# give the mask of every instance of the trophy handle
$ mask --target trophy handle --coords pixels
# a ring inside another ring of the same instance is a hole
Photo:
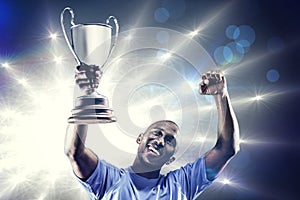
[[[113,19],[115,26],[116,30],[115,31],[115,36],[114,40],[111,45],[110,51],[108,55],[109,58],[116,44],[119,32],[119,28],[118,19],[117,21],[116,17],[112,16],[109,16],[106,21],[106,24],[109,25],[110,20]]]
[[[69,7],[66,7],[61,13],[60,18],[61,26],[64,36],[65,39],[69,48],[75,59],[78,65],[81,65],[81,62],[75,51],[73,49],[69,39],[66,33],[64,25],[64,15],[65,11],[67,11],[68,10],[71,16],[71,25],[74,26],[75,26],[74,19],[74,14],[73,10]]]

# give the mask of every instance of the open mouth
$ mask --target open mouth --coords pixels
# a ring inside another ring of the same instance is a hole
[[[151,144],[148,144],[147,146],[149,150],[155,154],[155,155],[160,156],[160,152]]]

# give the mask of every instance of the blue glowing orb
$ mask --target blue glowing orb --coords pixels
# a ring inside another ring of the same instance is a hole
[[[156,21],[160,23],[164,23],[168,20],[170,16],[169,11],[165,8],[161,7],[157,9],[156,8],[154,15]]]
[[[229,47],[225,46],[220,46],[222,47],[218,47],[214,52],[214,59],[217,64],[222,65],[228,64],[228,63],[232,61],[233,57],[233,53],[232,51]]]
[[[239,28],[235,25],[229,25],[226,29],[225,34],[226,32],[226,36],[230,39],[236,39],[239,35],[239,29],[236,28]]]
[[[280,75],[278,71],[274,69],[272,69],[268,71],[266,75],[266,77],[268,81],[273,83],[278,81],[280,77]]]
[[[235,38],[235,42],[236,42],[242,46],[244,47],[248,47],[253,44],[256,38],[256,36],[255,32],[252,28],[251,26],[246,25],[242,25],[238,27],[237,27],[234,32],[233,37]]]

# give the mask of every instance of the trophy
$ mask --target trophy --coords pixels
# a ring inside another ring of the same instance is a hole
[[[70,7],[66,7],[61,13],[60,17],[62,30],[66,41],[79,67],[83,66],[87,73],[87,77],[89,80],[88,72],[93,72],[96,70],[100,70],[102,75],[102,70],[107,61],[110,56],[118,38],[119,27],[117,19],[113,16],[108,17],[105,24],[101,23],[75,24],[74,21],[74,12]],[[75,107],[72,111],[72,116],[68,118],[68,123],[83,124],[104,123],[115,122],[116,118],[112,114],[113,110],[109,108],[108,98],[96,92],[100,81],[96,82],[91,81],[89,85],[90,89],[85,91],[86,95],[77,97],[75,103]],[[69,11],[71,18],[71,27],[70,27],[71,43],[66,32],[64,24],[64,12]],[[113,29],[111,25],[109,25],[111,19],[113,19],[115,26],[115,36],[112,42],[112,35]]]

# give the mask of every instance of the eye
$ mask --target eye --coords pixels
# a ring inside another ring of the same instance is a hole
[[[155,130],[157,131],[152,131],[152,134],[155,136],[162,136],[162,132],[159,130]]]
[[[170,136],[171,137],[166,137],[165,140],[167,144],[174,146],[176,145],[176,142],[174,137]]]
[[[172,145],[172,141],[170,140],[166,140],[166,143],[170,144],[171,145]]]

